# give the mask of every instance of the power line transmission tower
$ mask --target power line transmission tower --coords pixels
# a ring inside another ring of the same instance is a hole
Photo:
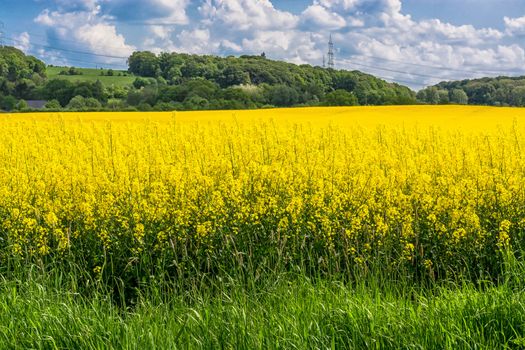
[[[328,64],[327,62],[328,68],[333,68],[335,67],[334,60],[334,46],[332,38],[332,35],[330,34],[328,55]]]
[[[326,59],[325,55],[323,55],[322,64],[322,68],[326,68],[325,57]]]

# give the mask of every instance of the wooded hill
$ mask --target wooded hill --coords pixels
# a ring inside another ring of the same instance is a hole
[[[103,70],[104,79],[93,80],[93,73],[82,75],[82,69],[68,68],[58,72],[56,67],[47,67],[53,78],[46,76],[46,66],[43,62],[12,47],[0,47],[0,110],[28,110],[25,100],[47,100],[47,109],[100,110],[157,110],[236,109],[270,107],[333,105],[379,105],[416,103],[415,92],[404,86],[388,82],[358,71],[333,70],[307,65],[299,65],[267,59],[264,55],[258,56],[224,57],[166,53],[156,55],[150,52],[135,52],[129,59],[128,73],[134,77],[131,85],[113,84],[108,76],[112,73],[115,79],[122,79],[122,74]]]
[[[264,105],[286,106],[327,104],[332,105],[352,105],[357,104],[366,105],[407,104],[415,103],[415,94],[408,87],[386,82],[371,75],[355,71],[336,70],[306,65],[299,65],[267,59],[264,54],[260,56],[222,57],[193,55],[173,53],[163,53],[157,56],[150,52],[135,52],[129,59],[129,71],[138,76],[154,78],[171,87],[164,90],[160,98],[181,102],[193,92],[184,86],[193,80],[191,88],[195,88],[196,80],[205,80],[209,83],[203,85],[210,93],[198,97],[214,99],[216,104],[228,106],[232,101],[236,101],[232,107],[254,107]]]
[[[26,100],[45,100],[47,109],[96,110],[180,110],[215,109],[238,109],[299,106],[322,106],[414,104],[418,103],[437,104],[465,104],[507,106],[525,106],[525,77],[503,77],[443,82],[415,93],[407,87],[386,81],[358,71],[337,70],[307,65],[300,65],[268,59],[264,54],[257,56],[223,57],[174,53],[162,53],[158,55],[145,51],[133,53],[128,60],[128,71],[99,70],[70,67],[53,67],[12,47],[4,46],[0,48],[0,110],[29,110]]]

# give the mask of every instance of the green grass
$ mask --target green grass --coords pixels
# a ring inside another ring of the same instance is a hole
[[[119,73],[128,74],[124,71],[114,70],[114,76],[101,76],[102,72],[106,73],[108,69],[80,68],[76,68],[84,74],[80,75],[59,75],[60,72],[69,69],[66,67],[47,67],[46,73],[49,79],[55,78],[73,81],[86,81],[93,82],[99,79],[104,85],[108,86],[112,85],[119,86],[127,86],[132,84],[135,79],[135,77],[131,75],[125,76],[118,76]]]
[[[461,285],[437,285],[422,287],[394,281],[378,283],[381,279],[367,278],[351,285],[327,279],[311,280],[300,274],[283,274],[257,279],[237,279],[233,278],[202,280],[184,288],[153,283],[144,287],[133,305],[116,305],[103,286],[92,285],[89,295],[79,293],[73,277],[55,272],[47,273],[32,271],[22,277],[5,279],[0,285],[0,349],[203,349],[328,349],[518,349],[525,345],[525,294],[521,271],[499,285],[475,286],[469,283]]]

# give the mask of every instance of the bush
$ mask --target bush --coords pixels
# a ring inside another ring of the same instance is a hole
[[[345,90],[340,89],[329,93],[325,95],[324,102],[325,106],[354,106],[358,105],[358,101],[356,96],[352,93]]]
[[[86,109],[86,100],[84,97],[80,96],[76,95],[78,96],[73,97],[70,101],[66,107],[67,109],[72,110],[82,111]]]
[[[96,99],[91,97],[86,99],[85,100],[85,105],[88,110],[98,110],[102,108],[102,106],[100,102]]]
[[[0,95],[0,109],[7,111],[11,111],[14,110],[18,102],[18,101],[15,97],[11,96],[7,96],[1,97]]]
[[[45,108],[47,109],[54,110],[60,110],[62,107],[58,101],[59,100],[54,99],[49,101],[45,104]]]
[[[141,102],[137,107],[138,110],[141,111],[152,111],[153,109],[151,105],[145,102]]]
[[[16,109],[20,111],[26,111],[30,110],[28,103],[24,100],[19,100],[19,101],[16,106]]]
[[[107,109],[115,111],[122,110],[125,108],[125,104],[122,100],[118,99],[111,99],[107,101],[106,107]]]

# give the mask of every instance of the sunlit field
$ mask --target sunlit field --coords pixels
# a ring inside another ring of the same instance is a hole
[[[438,274],[497,271],[502,248],[522,245],[522,229],[525,225],[523,153],[525,114],[523,109],[496,109],[480,107],[368,107],[344,108],[174,113],[87,113],[3,115],[0,120],[0,211],[2,219],[1,259],[7,261],[16,257],[24,260],[81,259],[86,268],[99,274],[113,274],[109,266],[132,269],[135,265],[150,269],[158,269],[160,260],[173,266],[176,275],[191,267],[207,273],[222,268],[243,267],[245,263],[268,264],[274,259],[330,273],[378,263],[385,269],[406,268],[408,272],[434,277]]]
[[[521,285],[512,277],[520,267],[525,240],[525,109],[452,106],[306,108],[247,111],[132,113],[45,113],[0,115],[0,260],[5,281],[5,305],[11,303],[11,288],[32,277],[61,291],[91,298],[109,297],[107,308],[144,307],[144,294],[179,302],[174,308],[184,315],[156,330],[155,337],[179,346],[252,348],[287,347],[404,347],[417,344],[427,348],[468,348],[480,343],[482,348],[503,344],[519,346],[525,318]],[[102,328],[115,327],[115,332],[133,332],[137,319],[118,319],[119,311],[113,311]],[[61,345],[89,347],[112,340],[93,331],[93,337]],[[502,304],[469,325],[461,321],[478,307]],[[439,299],[433,301],[432,290],[446,284],[468,285],[467,290],[437,293]],[[219,326],[232,311],[231,332],[241,333],[238,338],[224,338]],[[296,303],[288,318],[279,319],[288,291]],[[363,288],[374,296],[389,291],[385,300],[363,293],[352,296],[351,288]],[[142,337],[137,342],[113,343],[115,347],[148,346]],[[169,308],[149,316],[159,322],[173,311]],[[456,336],[432,329],[432,322],[457,332]],[[254,334],[237,328],[243,322],[253,323]],[[278,323],[296,333],[281,334],[273,325]],[[242,309],[259,312],[244,318],[235,313]],[[498,333],[483,331],[492,318]],[[365,320],[376,317],[377,329],[369,329]],[[210,330],[208,338],[199,338],[199,326]],[[221,316],[212,321],[199,307]],[[29,347],[47,328],[27,339]],[[0,329],[7,342],[18,337]],[[367,315],[366,303],[380,314]],[[387,333],[391,323],[399,323],[397,330]],[[319,322],[318,326],[303,324],[307,320]]]

